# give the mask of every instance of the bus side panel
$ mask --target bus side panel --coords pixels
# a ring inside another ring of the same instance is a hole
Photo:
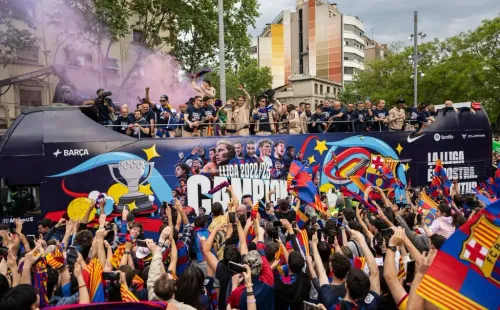
[[[359,190],[349,176],[358,175],[377,185],[387,189],[388,184],[377,169],[386,164],[403,183],[422,186],[428,185],[436,160],[441,159],[451,178],[457,177],[463,191],[473,188],[478,180],[486,178],[489,174],[487,167],[490,156],[491,142],[487,131],[464,131],[440,132],[424,131],[424,134],[416,136],[408,132],[374,132],[361,135],[350,133],[296,135],[280,135],[265,137],[250,136],[246,137],[209,137],[201,139],[143,139],[108,152],[100,150],[106,148],[98,143],[89,143],[79,146],[75,145],[53,144],[46,145],[46,163],[45,168],[47,187],[54,202],[62,210],[70,208],[77,197],[73,193],[80,193],[83,197],[93,191],[105,193],[117,203],[129,190],[134,178],[126,180],[123,172],[116,168],[119,164],[132,166],[145,164],[144,172],[136,176],[142,184],[138,191],[153,200],[156,207],[172,199],[172,192],[176,192],[184,203],[197,210],[202,206],[209,212],[214,201],[226,202],[230,199],[223,190],[211,196],[205,194],[216,185],[229,178],[238,195],[251,194],[255,201],[261,200],[270,189],[277,189],[277,195],[272,199],[288,197],[286,182],[287,172],[286,167],[291,162],[284,159],[291,155],[297,156],[319,171],[312,179],[320,189],[327,191],[334,187],[346,186],[355,191]],[[241,141],[244,159],[234,158],[235,147]],[[253,140],[258,156],[247,156]],[[210,149],[215,149],[215,162],[209,164]],[[175,166],[180,162],[187,164],[189,169],[185,171]],[[193,171],[197,164],[201,164],[201,172]],[[55,156],[58,150],[63,154]],[[152,174],[147,172],[152,166]]]

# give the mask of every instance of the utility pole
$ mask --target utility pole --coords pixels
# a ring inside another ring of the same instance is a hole
[[[413,34],[414,42],[414,54],[413,58],[414,68],[414,74],[413,72],[414,78],[414,106],[416,109],[418,102],[418,92],[417,94],[418,88],[418,42],[418,12],[414,10],[414,36]]]
[[[225,53],[224,30],[224,24],[223,17],[224,19],[223,8],[223,0],[218,0],[219,35],[219,54],[220,70],[219,74],[220,78],[220,99],[224,105],[226,101],[226,88],[225,67]]]

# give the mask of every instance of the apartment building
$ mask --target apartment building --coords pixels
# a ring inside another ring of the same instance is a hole
[[[0,80],[22,75],[54,65],[64,65],[67,77],[78,89],[80,94],[93,98],[97,89],[103,87],[105,79],[106,90],[113,90],[118,88],[133,65],[141,46],[142,32],[133,29],[129,34],[110,46],[108,59],[102,59],[96,48],[82,42],[75,33],[65,31],[50,24],[47,15],[51,8],[45,1],[35,1],[29,11],[37,25],[35,34],[38,39],[38,46],[32,49],[19,51],[15,62],[0,70]],[[53,75],[43,77],[30,79],[0,89],[0,133],[5,130],[24,107],[50,106],[59,78]],[[146,73],[141,69],[133,70],[130,80],[139,79]],[[171,71],[171,63],[164,63],[165,72]],[[170,47],[164,46],[160,52],[167,53]],[[105,39],[103,43],[104,53],[109,42]],[[100,62],[106,70],[98,70]]]

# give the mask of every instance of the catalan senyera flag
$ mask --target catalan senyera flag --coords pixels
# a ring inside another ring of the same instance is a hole
[[[406,274],[404,262],[402,257],[400,254],[398,262],[398,273],[397,275],[398,279],[402,279],[402,278],[406,277]]]
[[[285,262],[284,252],[286,249],[284,247],[281,243],[279,243],[279,247],[275,254],[275,260],[280,260],[280,258],[282,262]]]
[[[135,302],[139,301],[135,295],[130,291],[126,284],[122,284],[120,287],[120,291],[121,297],[123,302]]]
[[[136,274],[132,280],[132,285],[138,290],[142,290],[144,288],[144,284],[145,284],[143,279]]]
[[[424,218],[426,225],[431,225],[434,220],[435,220],[438,206],[436,202],[431,199],[428,195],[423,192],[422,192],[420,196],[420,201],[419,199],[418,205],[425,217]]]
[[[104,286],[102,277],[103,267],[98,258],[93,258],[90,262],[82,271],[82,275],[88,289],[89,295],[91,302],[104,302],[106,301],[105,297]]]
[[[352,266],[355,268],[359,269],[363,271],[365,267],[366,263],[366,261],[365,257],[355,257],[353,260]]]
[[[47,264],[53,268],[58,269],[64,266],[66,262],[64,258],[62,247],[61,245],[58,245],[54,247],[54,248],[51,252],[47,253],[46,256]]]
[[[125,244],[120,244],[122,245],[119,245],[113,254],[112,258],[110,260],[111,265],[115,268],[118,268],[120,265],[121,259],[124,254],[125,248]]]
[[[500,247],[500,201],[496,201],[479,212],[461,227],[443,244],[417,290],[418,294],[442,309],[465,309],[500,309],[500,303]]]

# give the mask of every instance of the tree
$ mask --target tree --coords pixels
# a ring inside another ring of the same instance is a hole
[[[37,40],[33,32],[35,28],[34,19],[27,8],[36,6],[35,0],[0,0],[0,62],[4,67],[14,62],[17,58],[17,52],[21,50],[25,50],[33,48],[37,46]],[[14,23],[19,22],[25,25],[24,29],[23,29]]]
[[[248,59],[241,65],[238,71],[237,75],[240,82],[245,88],[251,96],[259,96],[265,91],[272,88],[273,77],[271,71],[269,67],[259,67],[257,60],[253,59]]]
[[[190,1],[182,5],[175,4],[182,7],[182,11],[178,18],[178,36],[170,38],[173,48],[172,54],[181,62],[183,70],[192,74],[202,63],[214,63],[219,53],[218,22],[218,9],[215,0],[200,0],[195,3]],[[255,27],[255,19],[259,16],[258,9],[258,5],[256,0],[224,0],[224,27],[225,49],[226,63],[233,64],[243,61],[250,47],[250,39],[246,33],[248,26]]]
[[[76,39],[89,44],[97,50],[99,75],[100,82],[106,87],[106,75],[103,74],[112,44],[116,42],[128,33],[128,20],[131,15],[128,6],[128,0],[58,0],[53,3],[52,12],[48,14],[50,24],[55,26],[61,30],[62,37],[68,37],[69,34],[73,34]],[[104,46],[106,46],[106,50],[102,51]],[[107,45],[104,44],[107,39]]]
[[[356,89],[355,88],[354,84],[350,83],[349,84],[345,84],[343,90],[340,92],[339,99],[342,103],[346,104],[351,103],[355,103],[361,99]]]
[[[233,68],[226,69],[226,92],[227,98],[236,98],[244,94],[236,88],[239,84],[243,85],[246,90],[252,97],[261,95],[266,90],[270,89],[272,86],[272,76],[269,68],[267,67],[259,68],[256,60],[252,59],[246,59],[236,72]],[[218,94],[220,94],[220,78],[218,70],[215,70],[208,74],[206,78],[211,81],[212,86],[216,88]]]
[[[492,118],[496,119],[500,109],[500,16],[491,20],[485,20],[477,29],[456,35],[443,41],[435,40],[419,45],[419,52],[421,56],[419,63],[419,70],[426,75],[418,78],[418,102],[424,101],[434,104],[441,104],[448,99],[454,102],[475,101],[481,101]],[[391,103],[401,96],[409,103],[413,102],[413,72],[411,58],[413,47],[397,48],[384,59],[375,61],[369,64],[364,72],[360,72],[355,78],[354,87],[362,97],[371,95],[371,98],[384,99]]]
[[[218,18],[217,7],[212,0],[185,1],[173,0],[129,0],[130,15],[138,17],[131,27],[142,34],[142,44],[145,49],[140,49],[132,67],[122,83],[122,88],[126,85],[131,74],[139,67],[145,54],[158,52],[163,46],[168,45],[171,49],[170,53],[180,64],[182,70],[188,73],[193,73],[204,64],[214,64],[218,54]],[[256,0],[224,0],[224,11],[226,58],[226,62],[230,65],[244,58],[250,46],[250,40],[246,33],[246,27],[255,25],[255,19],[258,15]]]

